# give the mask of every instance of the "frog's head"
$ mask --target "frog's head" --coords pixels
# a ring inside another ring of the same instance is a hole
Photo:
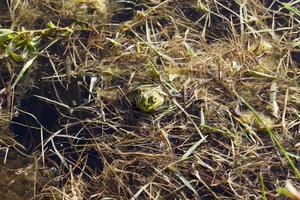
[[[141,110],[145,112],[150,112],[154,111],[164,103],[165,99],[164,94],[160,86],[150,86],[146,85],[148,86],[140,86],[136,88],[135,89],[133,92],[134,102],[137,107]]]

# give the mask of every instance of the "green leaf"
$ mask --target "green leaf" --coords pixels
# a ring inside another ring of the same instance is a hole
[[[20,55],[23,59],[24,62],[28,57],[29,53],[29,51],[27,47],[26,48],[25,47]]]
[[[290,196],[290,192],[285,188],[281,187],[277,187],[279,188],[276,188],[276,192],[284,196],[289,197]]]
[[[35,57],[34,57],[28,61],[27,61],[18,75],[12,86],[12,89],[14,89],[17,84],[21,78],[22,78],[24,74],[32,64],[33,62],[37,57],[36,55]]]
[[[198,9],[199,11],[205,13],[203,12],[207,12],[208,9],[207,8],[204,4],[200,2],[198,5]]]
[[[40,44],[41,38],[40,36],[37,36],[33,38],[27,42],[27,47],[29,54],[35,54],[37,53],[39,44]]]
[[[14,33],[15,32],[9,29],[0,29],[0,37]]]
[[[13,33],[15,32],[9,29],[0,29],[0,44],[4,44],[5,42],[10,40],[14,38]]]
[[[73,33],[73,30],[71,28],[67,27],[63,28],[64,30],[61,35],[61,36],[66,37]]]
[[[20,55],[14,52],[9,48],[7,48],[5,52],[6,55],[10,56],[13,60],[17,61],[21,62],[19,61],[24,61],[25,58],[23,56],[25,55]]]
[[[52,21],[51,21],[47,23],[48,28],[51,29],[55,29],[56,27]]]

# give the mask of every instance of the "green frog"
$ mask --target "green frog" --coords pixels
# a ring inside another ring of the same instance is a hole
[[[142,84],[144,85],[139,85],[135,87],[130,91],[129,96],[130,101],[139,109],[142,111],[147,113],[159,110],[167,100],[166,101],[167,95],[164,91],[163,91],[161,86],[160,85],[152,84]]]

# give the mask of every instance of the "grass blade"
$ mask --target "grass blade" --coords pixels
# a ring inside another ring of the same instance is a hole
[[[177,171],[176,170],[175,174],[184,184],[187,188],[189,188],[198,198],[199,196],[195,188],[191,185],[190,181],[189,181]]]
[[[131,199],[132,200],[133,200],[137,199],[142,192],[148,187],[149,183],[145,185],[140,188]]]
[[[29,68],[32,64],[33,62],[37,57],[38,56],[34,56],[34,57],[27,61],[18,75],[12,86],[12,89],[14,89],[17,84],[21,78],[22,78],[24,74]]]
[[[265,187],[264,183],[264,179],[262,173],[260,176],[260,180],[261,188],[263,195],[263,199],[266,200],[267,200]]]
[[[292,160],[291,159],[287,152],[280,142],[275,136],[274,132],[264,124],[262,119],[261,119],[259,115],[253,107],[242,97],[235,91],[234,90],[235,95],[252,111],[256,119],[264,126],[272,141],[275,146],[277,146],[288,162],[293,170],[298,179],[300,179],[300,173],[299,171]]]
[[[193,145],[193,146],[189,148],[187,152],[184,152],[186,153],[182,156],[181,160],[184,160],[188,158],[196,149],[206,138],[206,136],[200,140]]]

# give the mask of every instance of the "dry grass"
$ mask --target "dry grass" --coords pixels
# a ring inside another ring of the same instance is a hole
[[[18,132],[15,141],[7,134],[0,139],[5,159],[8,149],[23,152],[22,146],[32,150],[25,152],[34,158],[33,167],[27,169],[35,172],[32,197],[38,199],[212,199],[278,199],[284,196],[299,200],[299,138],[299,108],[300,104],[299,73],[299,32],[300,28],[299,1],[283,4],[278,1],[264,1],[252,0],[239,2],[231,1],[171,1],[125,1],[116,5],[111,2],[105,7],[83,1],[72,8],[69,1],[54,3],[47,1],[13,1],[10,5],[10,18],[0,16],[0,26],[18,31],[23,26],[37,34],[40,29],[49,29],[49,19],[55,26],[50,34],[43,36],[39,51],[25,61],[17,62],[10,56],[1,59],[1,88],[7,88],[0,95],[1,123],[9,121],[17,112],[28,120],[11,122],[32,126],[31,133],[22,128],[22,138]],[[169,95],[170,107],[161,112],[146,114],[134,109],[126,96],[130,87],[137,83],[160,83]],[[44,171],[53,173],[47,181],[38,182],[38,174]],[[61,8],[67,5],[69,9],[80,9],[80,15],[72,15]],[[67,25],[73,33],[65,35],[59,31]],[[178,93],[169,91],[167,85],[172,85]],[[29,67],[24,63],[35,58]],[[18,75],[21,79],[11,88]],[[1,133],[12,129],[2,128]],[[28,137],[39,138],[32,141]],[[0,169],[6,169],[5,163]],[[24,101],[31,106],[26,107]]]

